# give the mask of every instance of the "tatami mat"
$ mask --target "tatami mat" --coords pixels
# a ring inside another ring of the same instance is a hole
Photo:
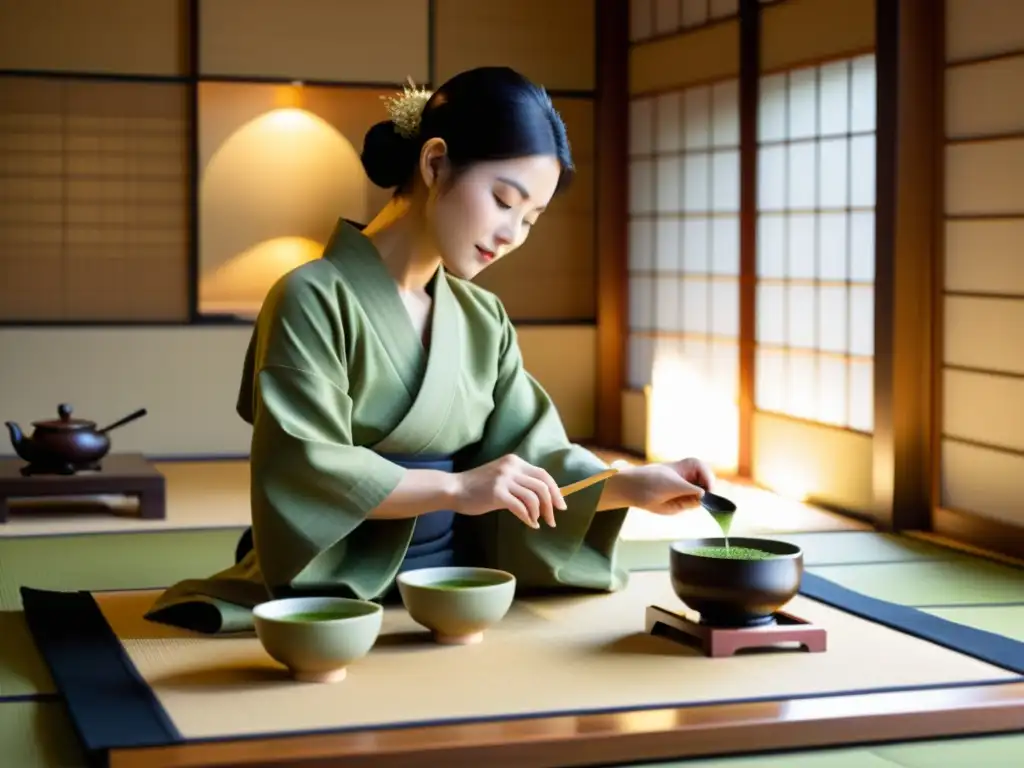
[[[902,744],[876,748],[872,752],[906,768],[1013,768],[1024,765],[1024,735],[1007,735],[962,739],[943,740],[916,744]]]
[[[60,703],[52,702],[0,702],[0,763],[7,768],[78,768],[85,765],[70,724]]]
[[[735,536],[818,532],[825,533],[848,531],[871,531],[870,527],[861,521],[835,514],[806,504],[785,499],[765,490],[743,485],[722,482],[715,490],[736,502],[738,508],[732,523],[731,532]],[[722,535],[712,516],[701,508],[671,516],[660,516],[635,508],[630,511],[622,530],[622,538],[629,540],[665,540]]]
[[[246,527],[250,522],[249,491],[249,468],[247,462],[238,460],[156,462],[155,466],[166,477],[167,517],[163,520],[143,520],[138,518],[136,500],[114,496],[78,498],[70,502],[66,499],[26,499],[13,502],[10,521],[0,525],[0,541],[9,538],[79,534],[203,530]],[[734,499],[740,507],[734,525],[737,536],[743,533],[867,530],[866,524],[807,504],[782,498],[775,494],[744,483],[733,483],[723,480],[716,490]],[[667,539],[715,534],[715,523],[702,509],[671,517],[659,516],[637,509],[630,512],[622,536],[628,539]],[[627,460],[620,454],[598,450],[598,454],[608,462]]]
[[[893,535],[863,531],[825,533],[819,532],[780,534],[758,534],[762,538],[786,540],[804,549],[806,567],[949,560],[964,557],[944,547]],[[667,568],[669,560],[669,543],[664,540],[629,540],[623,542],[620,552],[621,564],[631,569]]]
[[[169,531],[157,535],[132,533],[0,539],[0,607],[9,612],[0,614],[0,696],[22,696],[53,692],[48,673],[34,652],[20,613],[17,589],[22,583],[49,589],[112,589],[162,586],[183,577],[215,571],[231,558],[239,532],[235,530]],[[805,550],[809,568],[846,586],[880,598],[912,605],[953,606],[926,610],[944,618],[1024,640],[1024,605],[975,606],[979,603],[1024,601],[1024,570],[995,564],[924,542],[877,533],[854,531],[839,533],[810,532],[775,535],[799,543]],[[679,765],[688,768],[942,768],[1015,765],[1024,751],[1024,735],[886,746],[869,749],[819,750],[794,754],[662,763],[659,768]],[[6,764],[34,768],[80,765],[78,751],[59,702],[6,700],[0,702],[0,747]],[[660,557],[667,563],[667,541],[627,541],[622,556],[630,567],[649,567]]]
[[[1024,642],[1024,605],[1012,606],[989,606],[922,609],[926,612],[947,620],[1004,636]],[[1024,752],[1021,756],[1021,765],[1024,765]]]
[[[182,579],[216,572],[232,561],[238,531],[210,531],[168,532],[157,534],[102,534],[83,536],[39,537],[0,541],[0,623],[0,691],[0,697],[52,692],[52,683],[32,645],[20,611],[19,588],[105,590],[159,588]],[[961,557],[948,549],[878,533],[850,532],[829,534],[803,533],[777,536],[804,548],[807,567],[843,563],[903,562]],[[632,570],[668,567],[669,543],[665,541],[623,541],[620,550],[620,564]]]
[[[241,529],[203,531],[170,531],[146,534],[137,533],[99,534],[83,536],[35,537],[0,540],[0,611],[20,608],[19,588],[24,585],[48,589],[88,589],[92,590],[161,587],[184,578],[216,572],[231,564]]]
[[[842,768],[897,768],[898,765],[877,755],[866,749],[842,749],[825,752],[817,752],[763,756],[690,760],[644,764],[642,768]]]
[[[0,703],[5,699],[53,694],[55,690],[51,676],[35,646],[22,612],[18,611],[0,611]],[[0,742],[0,753],[2,753],[2,742]]]
[[[0,540],[0,611],[20,608],[19,588],[108,590],[162,587],[181,579],[212,573],[230,564],[241,529],[206,531],[169,531],[156,534],[127,533],[80,536],[40,537]],[[770,538],[781,538],[803,547],[807,567],[876,563],[897,563],[956,559],[973,562],[964,556],[939,546],[878,533],[853,531],[841,533],[809,533],[771,534]],[[664,540],[625,540],[620,547],[621,564],[631,569],[668,567],[669,543]]]
[[[792,753],[781,753],[770,755],[648,763],[633,768],[1016,768],[1024,763],[1024,736],[1006,735],[891,745],[868,748],[820,750]]]
[[[875,564],[871,566],[847,565],[817,567],[812,570],[824,577],[860,593],[900,604],[921,607],[984,605],[1018,603],[1024,600],[1024,569],[956,555],[949,560],[921,562]]]

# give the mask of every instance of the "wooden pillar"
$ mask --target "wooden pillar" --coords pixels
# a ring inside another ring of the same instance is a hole
[[[628,125],[629,105],[628,76],[629,38],[629,0],[596,0],[596,166],[595,233],[597,269],[597,316],[596,443],[613,449],[622,446],[622,396],[626,383],[628,267]]]
[[[873,516],[883,528],[900,529],[929,529],[934,498],[937,442],[935,354],[939,329],[935,322],[937,281],[941,271],[940,228],[942,204],[941,161],[943,126],[942,94],[944,2],[933,0],[877,0],[877,143],[874,407],[875,416],[873,462],[874,494]]]
[[[760,71],[760,19],[761,3],[757,0],[740,0],[740,72],[739,83],[740,155],[740,269],[739,302],[739,447],[737,474],[741,477],[753,477],[753,424],[755,409],[757,250],[757,200],[758,120]]]

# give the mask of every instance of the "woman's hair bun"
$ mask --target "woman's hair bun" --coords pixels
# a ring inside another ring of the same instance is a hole
[[[365,135],[361,158],[364,169],[370,181],[380,188],[389,189],[402,185],[412,173],[418,156],[416,141],[405,138],[398,133],[393,122],[389,120],[374,124]]]
[[[566,128],[548,93],[518,72],[508,67],[483,66],[455,75],[433,93],[410,86],[388,101],[389,120],[376,123],[366,132],[361,158],[366,174],[375,185],[401,193],[411,192],[421,150],[425,142],[437,138],[444,142],[446,163],[453,176],[477,163],[535,156],[555,156],[562,168],[556,191],[562,191],[574,176],[574,166]]]

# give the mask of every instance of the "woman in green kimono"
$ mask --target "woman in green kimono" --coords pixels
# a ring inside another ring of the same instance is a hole
[[[634,467],[563,499],[558,488],[608,468],[596,455],[570,442],[550,397],[524,368],[514,326],[497,297],[469,281],[523,244],[553,198],[572,180],[574,168],[564,125],[544,90],[510,69],[489,67],[461,73],[432,94],[410,88],[389,102],[390,117],[368,131],[361,159],[370,181],[396,194],[365,229],[340,221],[321,258],[289,272],[268,292],[246,354],[237,409],[251,426],[251,543],[241,547],[236,564],[206,579],[189,579],[166,590],[147,617],[208,633],[249,629],[252,606],[274,596],[330,593],[367,599],[387,598],[401,569],[455,563],[501,568],[516,574],[521,589],[569,588],[616,590],[628,576],[616,563],[616,543],[630,505],[669,515],[695,505],[714,477],[698,459]]]

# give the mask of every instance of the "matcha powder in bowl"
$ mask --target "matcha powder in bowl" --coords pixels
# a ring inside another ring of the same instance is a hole
[[[689,553],[695,556],[719,559],[740,560],[760,560],[769,559],[775,556],[771,553],[750,547],[728,546],[708,546],[691,549]]]

